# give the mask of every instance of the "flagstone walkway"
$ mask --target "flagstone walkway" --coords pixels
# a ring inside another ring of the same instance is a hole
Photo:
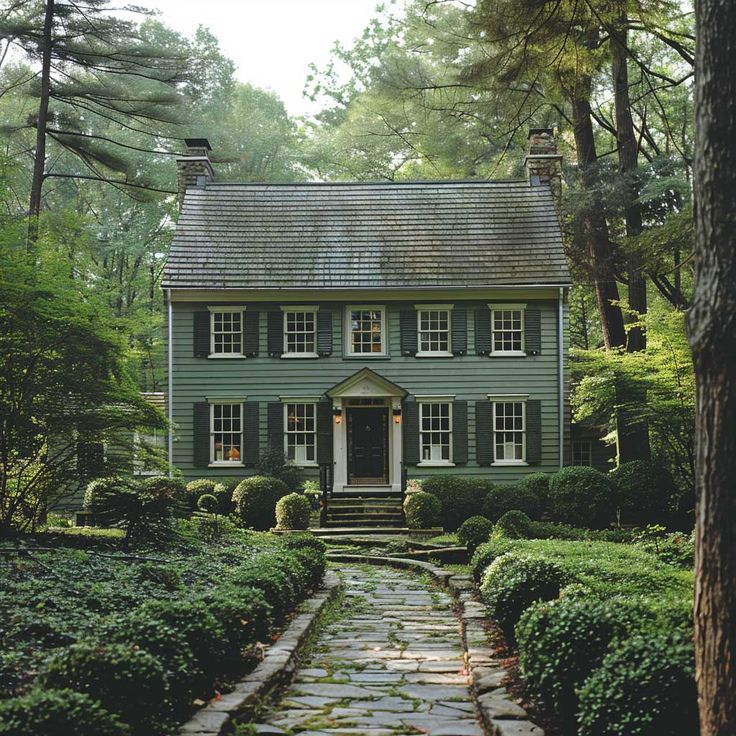
[[[464,670],[463,649],[459,623],[454,615],[451,596],[424,578],[393,568],[354,565],[341,568],[346,594],[337,616],[323,629],[311,654],[278,704],[256,726],[258,734],[299,734],[303,736],[336,736],[344,734],[364,734],[368,736],[397,736],[405,734],[427,734],[431,736],[484,736],[468,687],[469,679]]]

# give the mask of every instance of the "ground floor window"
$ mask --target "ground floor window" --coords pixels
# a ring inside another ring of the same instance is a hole
[[[452,463],[452,406],[450,402],[433,402],[420,402],[420,457],[422,462],[441,463]]]
[[[525,458],[525,403],[520,401],[499,401],[493,403],[494,441],[494,462],[523,462]]]
[[[316,464],[316,405],[312,403],[286,403],[285,408],[285,418],[286,454],[289,460],[298,465]]]
[[[242,408],[242,403],[216,403],[211,405],[211,460],[218,463],[223,462],[241,463],[242,454],[242,439],[243,435]]]
[[[572,464],[579,466],[592,466],[592,442],[589,440],[578,440],[572,442]]]

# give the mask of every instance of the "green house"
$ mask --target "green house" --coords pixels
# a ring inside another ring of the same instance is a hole
[[[499,482],[513,481],[532,471],[554,471],[570,460],[570,439],[567,394],[567,293],[570,283],[555,202],[559,163],[551,130],[532,130],[527,180],[276,184],[221,182],[214,176],[205,139],[189,140],[187,154],[179,159],[180,213],[163,282],[168,304],[170,459],[186,478],[247,476],[265,450],[280,450],[336,500],[343,494],[401,494],[407,481],[441,473],[480,475]]]

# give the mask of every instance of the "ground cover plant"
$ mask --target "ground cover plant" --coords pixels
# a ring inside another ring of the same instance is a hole
[[[45,734],[52,724],[66,724],[91,701],[91,712],[99,714],[99,730],[95,730],[95,719],[82,719],[76,731],[81,736],[105,733],[152,735],[167,732],[191,710],[193,698],[207,699],[256,662],[255,654],[276,635],[297,603],[321,580],[325,567],[324,545],[296,534],[286,542],[273,536],[233,529],[216,544],[202,542],[193,521],[180,524],[181,542],[170,550],[124,555],[112,550],[52,549],[16,546],[0,549],[0,733]],[[37,717],[23,713],[23,704],[32,704]]]

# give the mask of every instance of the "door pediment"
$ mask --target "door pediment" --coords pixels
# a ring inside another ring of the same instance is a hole
[[[401,387],[368,368],[363,368],[334,386],[325,393],[329,398],[379,397],[398,397],[403,398],[408,392]]]

